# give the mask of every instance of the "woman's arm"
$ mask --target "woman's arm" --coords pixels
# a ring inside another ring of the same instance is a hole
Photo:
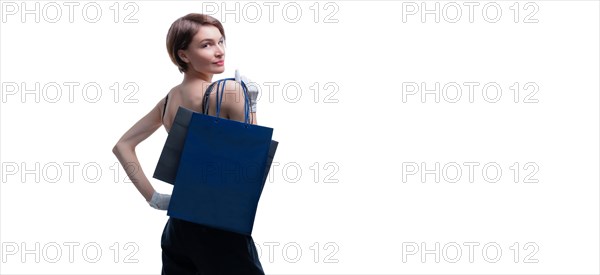
[[[162,107],[161,103],[165,99],[163,99],[146,115],[131,127],[120,139],[113,148],[113,152],[118,159],[128,176],[135,186],[145,199],[149,202],[152,198],[155,191],[142,169],[135,151],[136,146],[156,131],[162,125],[161,118]]]

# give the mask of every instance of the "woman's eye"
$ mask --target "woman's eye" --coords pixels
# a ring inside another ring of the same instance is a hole
[[[203,44],[199,47],[204,48],[205,48],[213,44],[211,43],[205,43],[207,44]],[[221,44],[224,44],[224,40],[222,40],[217,43]]]

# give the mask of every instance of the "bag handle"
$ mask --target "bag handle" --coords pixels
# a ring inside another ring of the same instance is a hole
[[[204,94],[202,109],[202,114],[208,114],[209,106],[209,96],[212,91],[213,86],[217,83],[216,92],[216,98],[217,102],[216,107],[216,117],[219,117],[220,113],[221,106],[224,94],[225,84],[226,81],[231,80],[235,81],[235,78],[225,78],[216,81],[210,84]],[[249,124],[251,119],[250,114],[250,105],[248,93],[246,84],[241,80],[240,81],[244,94],[244,112],[245,116],[244,123]]]

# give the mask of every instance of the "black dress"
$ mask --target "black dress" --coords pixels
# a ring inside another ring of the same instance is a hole
[[[162,275],[265,275],[252,237],[185,221],[170,217],[165,226],[161,240],[162,254]]]

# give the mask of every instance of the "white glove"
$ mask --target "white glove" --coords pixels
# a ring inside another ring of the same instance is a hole
[[[149,203],[149,205],[153,208],[160,210],[167,210],[169,206],[171,195],[167,194],[162,194],[155,191]]]
[[[241,83],[242,80],[246,85],[248,94],[250,101],[250,110],[252,113],[256,113],[256,108],[258,95],[259,91],[258,88],[258,84],[255,83],[246,77],[242,75],[240,75],[239,70],[236,69],[235,74],[235,79],[236,81]]]

